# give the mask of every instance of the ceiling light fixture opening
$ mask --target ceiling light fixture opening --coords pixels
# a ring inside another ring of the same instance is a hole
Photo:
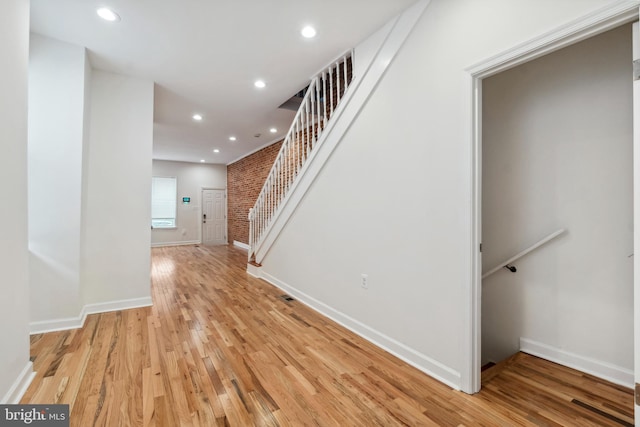
[[[315,37],[317,33],[315,28],[311,26],[305,26],[301,31],[301,35],[306,38],[311,38]]]
[[[218,153],[221,151],[218,149],[214,149],[213,151],[214,153]]]
[[[97,9],[97,14],[103,19],[110,22],[120,21],[120,17],[117,13],[110,9],[105,7]]]
[[[271,133],[275,133],[277,132],[277,128],[273,127],[271,129],[270,127],[270,131]]]
[[[203,159],[201,159],[200,162],[203,163],[206,161]]]
[[[254,86],[257,88],[262,88],[266,87],[266,83],[262,80],[257,80],[254,82]]]
[[[192,116],[193,120],[197,121],[201,121],[203,118],[204,117],[200,114],[195,114]]]
[[[229,139],[231,141],[236,141],[237,138],[234,136],[230,136]]]

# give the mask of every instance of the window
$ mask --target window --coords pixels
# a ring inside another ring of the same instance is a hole
[[[172,228],[176,227],[177,181],[175,177],[152,177],[152,222],[151,224],[153,228]]]

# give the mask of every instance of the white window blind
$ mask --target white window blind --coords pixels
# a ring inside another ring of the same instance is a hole
[[[152,226],[155,228],[169,228],[176,227],[177,184],[176,177],[152,177]]]

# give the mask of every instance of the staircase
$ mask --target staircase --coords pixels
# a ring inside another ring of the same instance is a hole
[[[353,51],[340,58],[322,71],[311,80],[290,128],[256,202],[249,212],[249,264],[258,265],[261,260],[256,258],[259,249],[264,243],[267,231],[277,217],[299,178],[306,171],[306,166],[323,140],[323,132],[341,104],[353,79],[352,73],[353,65]]]
[[[278,155],[254,206],[249,213],[249,231],[248,272],[257,277],[262,277],[261,266],[262,261],[329,157],[358,115],[417,22],[431,0],[420,0],[397,17],[379,31],[381,37],[368,46],[369,56],[365,52],[357,69],[358,76],[352,76],[353,62],[353,51],[344,55],[326,68],[311,80]]]

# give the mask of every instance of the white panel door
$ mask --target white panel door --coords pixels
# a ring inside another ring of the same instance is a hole
[[[202,222],[202,244],[207,245],[219,245],[226,244],[226,230],[227,226],[226,221],[226,197],[225,190],[203,190],[202,195],[202,205],[203,209]]]
[[[640,405],[638,405],[640,388],[640,31],[638,22],[633,23],[633,56],[634,66],[633,97],[633,131],[634,171],[634,334],[635,390],[635,424],[640,426]]]

